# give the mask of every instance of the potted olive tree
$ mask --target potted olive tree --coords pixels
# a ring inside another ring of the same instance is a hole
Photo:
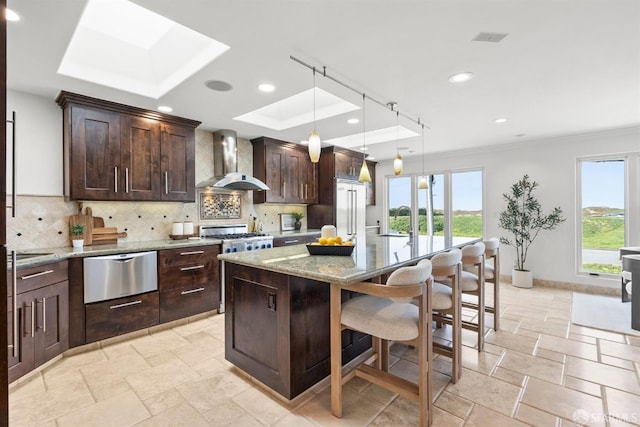
[[[70,232],[72,236],[72,243],[74,248],[81,248],[83,247],[85,227],[84,224],[75,223],[70,226]]]
[[[533,281],[533,273],[525,268],[525,264],[529,248],[541,230],[552,230],[567,219],[562,217],[562,210],[557,206],[547,215],[543,215],[540,203],[533,194],[538,185],[535,181],[531,181],[528,175],[524,175],[522,179],[513,184],[509,193],[502,194],[507,204],[506,209],[499,214],[499,227],[510,232],[513,237],[501,237],[500,240],[503,244],[515,247],[516,251],[515,267],[512,271],[512,284],[517,287],[532,287]]]

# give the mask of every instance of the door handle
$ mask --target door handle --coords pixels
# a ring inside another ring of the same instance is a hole
[[[42,318],[43,322],[42,323],[42,327],[38,326],[37,323],[37,319],[36,322],[36,329],[40,329],[44,332],[46,332],[46,299],[44,296],[41,302],[36,299],[36,304],[42,303]],[[36,307],[37,309],[37,304]]]
[[[6,122],[12,124],[12,199],[11,206],[6,206],[7,208],[11,208],[12,214],[12,218],[16,217],[16,207],[17,202],[16,189],[16,144],[15,132],[16,116],[16,112],[12,111],[12,120],[6,120]],[[15,266],[15,260],[13,264]],[[15,353],[13,357],[16,357]]]
[[[129,175],[128,168],[125,168],[125,192],[128,193],[129,193]]]
[[[197,266],[184,267],[179,270],[183,271],[187,271],[200,269],[204,268],[204,265],[195,265]]]
[[[168,171],[165,171],[165,194],[168,194],[169,190],[168,192]]]
[[[11,250],[12,262],[12,294],[13,302],[12,300],[13,316],[13,330],[12,345],[8,346],[11,347],[13,351],[13,358],[17,358],[18,356],[20,341],[18,338],[19,329],[18,326],[18,318],[17,295],[17,254],[15,250]]]
[[[114,192],[117,193],[118,191],[118,166],[114,167]]]
[[[53,270],[46,270],[40,272],[24,276],[20,276],[20,280],[24,280],[40,276],[52,273],[55,271]]]
[[[202,287],[194,289],[181,292],[181,295],[185,295],[194,293],[201,292],[205,290],[206,289]]]
[[[137,300],[131,302],[110,306],[110,309],[116,309],[134,305],[139,304],[143,303],[142,302],[141,300]]]
[[[270,310],[275,312],[276,310],[276,294],[272,292],[268,292],[270,293],[267,293],[267,308]]]
[[[205,252],[201,250],[197,250],[199,251],[195,251],[183,252],[179,254],[182,256],[191,255],[202,254]]]

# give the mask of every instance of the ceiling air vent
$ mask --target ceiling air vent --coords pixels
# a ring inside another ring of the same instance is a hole
[[[506,33],[495,33],[481,32],[474,38],[471,40],[474,41],[487,42],[498,43],[504,39],[508,34]]]

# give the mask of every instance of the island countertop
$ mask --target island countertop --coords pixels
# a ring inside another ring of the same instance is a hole
[[[414,264],[421,259],[430,257],[437,253],[453,247],[460,247],[480,240],[481,239],[466,237],[454,238],[450,244],[446,244],[443,236],[415,236],[410,239],[407,235],[391,236],[370,235],[358,237],[352,256],[310,256],[305,245],[288,246],[256,251],[251,251],[219,255],[218,258],[223,261],[323,282],[345,284],[361,281],[390,272],[401,266]]]

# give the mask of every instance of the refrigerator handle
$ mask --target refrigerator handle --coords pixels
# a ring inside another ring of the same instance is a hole
[[[353,208],[354,216],[353,214],[354,220],[354,233],[352,234],[356,234],[358,229],[358,216],[357,214],[359,206],[358,205],[358,192],[359,190],[355,191],[354,192],[354,210]]]

